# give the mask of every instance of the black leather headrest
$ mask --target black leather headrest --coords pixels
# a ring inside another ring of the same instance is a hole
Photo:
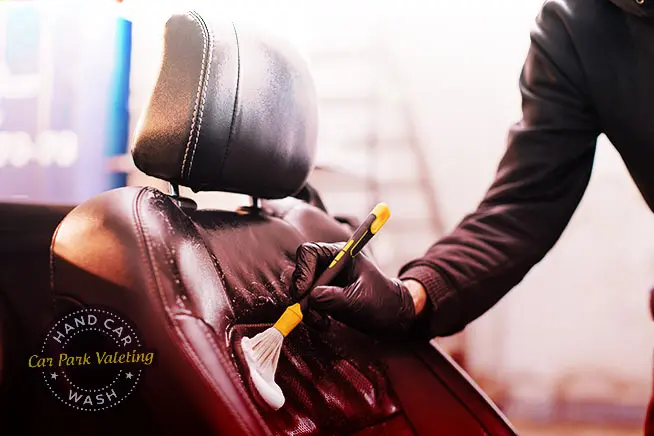
[[[317,110],[315,89],[307,64],[295,49],[282,40],[244,28],[235,23],[210,20],[196,12],[171,16],[165,27],[163,60],[151,97],[138,126],[132,152],[136,166],[146,174],[199,191],[221,191],[238,193],[266,199],[283,198],[297,193],[304,185],[314,165],[317,131]]]

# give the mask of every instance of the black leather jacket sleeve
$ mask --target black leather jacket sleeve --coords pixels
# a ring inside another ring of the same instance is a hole
[[[559,2],[547,2],[541,11],[531,34],[531,45],[521,73],[519,84],[522,97],[523,119],[511,128],[508,138],[508,147],[499,165],[495,180],[475,212],[465,217],[451,233],[433,245],[423,257],[410,262],[400,270],[400,277],[417,279],[426,289],[431,303],[425,313],[423,333],[428,333],[430,337],[450,335],[459,331],[490,308],[521,280],[534,265],[541,260],[557,241],[578,205],[589,181],[597,139],[600,129],[585,82],[584,73],[568,30],[573,20]]]

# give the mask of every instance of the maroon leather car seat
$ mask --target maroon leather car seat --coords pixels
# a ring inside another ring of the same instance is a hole
[[[263,201],[236,211],[198,210],[192,201],[147,187],[128,187],[109,191],[77,207],[61,222],[52,244],[52,286],[60,308],[96,305],[114,308],[134,321],[145,344],[157,352],[157,364],[145,371],[135,393],[108,418],[99,413],[85,420],[96,432],[110,427],[119,431],[131,421],[145,423],[160,434],[253,435],[511,435],[515,433],[500,412],[445,355],[425,341],[396,345],[379,343],[333,320],[321,329],[301,324],[285,341],[276,377],[288,400],[283,408],[274,412],[262,404],[254,392],[237,343],[243,335],[251,336],[268,327],[292,301],[288,292],[297,246],[304,241],[344,241],[351,231],[311,200],[306,182],[313,165],[316,146],[317,114],[313,83],[303,59],[285,43],[234,24],[209,20],[194,12],[171,17],[166,26],[164,52],[160,73],[135,139],[133,154],[136,165],[149,175],[199,191],[238,192]],[[70,410],[69,423],[85,413]]]

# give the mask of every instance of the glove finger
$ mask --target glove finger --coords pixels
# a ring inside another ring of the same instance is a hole
[[[354,281],[358,278],[364,277],[372,275],[375,276],[383,273],[375,262],[362,250],[353,260],[351,263],[351,267],[349,271],[349,275],[348,280]]]
[[[296,252],[296,266],[292,278],[291,294],[297,299],[301,298],[308,292],[320,273],[328,266],[331,260],[342,247],[342,244],[306,243],[302,243],[298,248]]]
[[[303,321],[306,325],[314,330],[319,331],[324,331],[329,327],[330,321],[329,317],[324,313],[319,312],[315,310],[310,309],[304,314]]]
[[[327,312],[337,319],[348,312],[348,300],[343,288],[335,286],[318,286],[309,295],[309,304],[311,308],[320,311]]]
[[[353,305],[354,301],[350,299],[349,295],[351,294],[352,287],[343,288],[335,286],[321,286],[314,289],[309,296],[310,308],[328,313],[332,318],[360,331],[365,332],[367,320],[361,318],[361,315]]]

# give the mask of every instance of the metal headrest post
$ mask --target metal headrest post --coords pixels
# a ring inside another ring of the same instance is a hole
[[[260,209],[260,202],[259,198],[255,197],[250,197],[251,199],[251,209],[254,211],[259,211]]]
[[[179,185],[175,183],[170,182],[170,186],[171,190],[169,196],[182,210],[187,211],[193,211],[197,210],[197,203],[192,199],[180,196],[180,192]]]
[[[175,183],[170,183],[171,192],[170,195],[172,198],[176,199],[180,197],[180,194],[179,185]]]

